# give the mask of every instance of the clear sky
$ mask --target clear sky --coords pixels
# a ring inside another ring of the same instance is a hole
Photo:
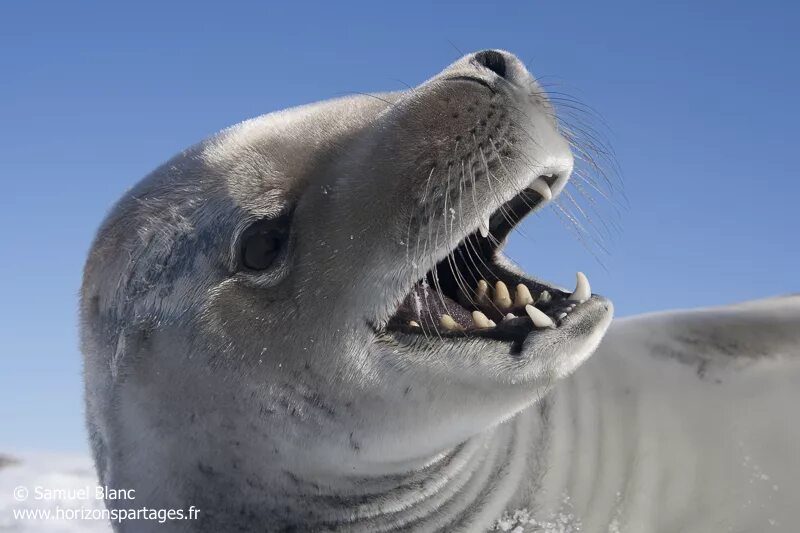
[[[648,2],[637,1],[373,2],[228,2],[214,8],[202,2],[173,3],[5,2],[0,9],[0,229],[2,235],[0,336],[0,449],[84,450],[76,308],[82,265],[94,231],[111,204],[132,184],[175,153],[226,126],[269,111],[349,93],[398,89],[424,81],[465,52],[497,46],[518,54],[545,83],[592,106],[605,120],[604,134],[616,152],[627,199],[618,213],[608,202],[600,208],[606,222],[618,226],[597,259],[551,214],[533,217],[523,225],[527,238],[513,237],[509,252],[527,271],[569,285],[577,268],[588,273],[593,289],[614,299],[619,316],[670,308],[721,304],[800,290],[797,210],[800,191],[797,168],[800,70],[800,3],[789,1],[718,1]]]

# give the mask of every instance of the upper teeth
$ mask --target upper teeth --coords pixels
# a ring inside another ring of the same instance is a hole
[[[514,305],[520,307],[524,307],[525,305],[534,303],[533,298],[528,288],[523,284],[517,284]]]
[[[529,187],[541,195],[546,202],[552,199],[553,195],[551,190],[544,178],[538,178],[532,182]]]
[[[481,219],[479,229],[480,234],[483,238],[487,238],[489,234],[490,230],[489,221],[489,216],[485,217],[486,218]]]
[[[480,280],[478,283],[476,293],[476,303],[480,306],[487,307],[490,303],[489,288],[488,283],[484,280]]]
[[[568,300],[575,301],[579,303],[585,302],[587,300],[591,297],[591,288],[587,277],[581,272],[577,272],[576,277],[576,287],[572,294],[568,298]]]
[[[539,177],[532,182],[528,187],[541,195],[544,201],[549,201],[554,197],[551,189],[544,177]],[[490,215],[488,215],[480,220],[478,229],[481,237],[486,238],[489,236],[490,230]]]
[[[551,300],[551,296],[549,292],[550,291],[544,290],[546,291],[542,291],[542,292],[539,296],[538,302],[541,303],[547,303]]]
[[[512,301],[507,287],[505,283],[501,281],[497,281],[495,288],[495,292],[494,301],[497,306],[501,310],[509,309],[512,305]]]

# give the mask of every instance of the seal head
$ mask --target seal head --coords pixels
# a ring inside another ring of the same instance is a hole
[[[236,492],[237,501],[252,501],[284,518],[313,512],[293,494],[298,479],[313,479],[317,486],[344,487],[343,476],[391,475],[427,465],[433,457],[501,423],[539,399],[555,381],[569,374],[592,353],[612,319],[612,305],[592,292],[583,274],[572,293],[522,273],[500,251],[510,231],[528,214],[544,206],[563,189],[573,169],[573,156],[544,93],[517,57],[491,49],[466,56],[416,88],[404,92],[347,97],[271,114],[235,126],[170,160],[124,196],[102,225],[86,265],[81,307],[88,418],[101,477],[107,484],[148,487],[154,500],[183,502],[202,493]]]

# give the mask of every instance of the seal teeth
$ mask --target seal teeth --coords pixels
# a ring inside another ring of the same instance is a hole
[[[541,195],[545,201],[551,200],[553,196],[550,188],[544,179],[538,177],[529,187]]]
[[[486,315],[480,311],[472,311],[472,316],[475,326],[479,328],[488,328],[494,325],[492,321],[490,321]]]
[[[501,281],[496,281],[495,291],[494,302],[500,310],[504,310],[509,309],[512,305],[511,298],[507,287],[505,283]]]
[[[481,219],[479,229],[480,234],[483,238],[487,238],[490,232],[489,220],[489,216],[485,217],[485,218]]]
[[[571,301],[576,301],[579,303],[583,303],[591,297],[591,288],[587,277],[581,272],[577,272],[576,275],[577,282],[576,283],[576,287],[572,294],[567,299]]]
[[[410,320],[408,323],[409,326],[418,328],[420,327],[419,323],[413,320]]]
[[[528,288],[523,284],[518,284],[516,287],[516,292],[515,296],[514,305],[518,307],[523,307],[526,305],[534,303],[534,300]]]
[[[449,331],[458,331],[463,330],[463,327],[456,322],[451,316],[447,314],[443,314],[440,318],[440,324],[443,329]]]
[[[476,291],[476,303],[480,306],[484,307],[490,305],[490,296],[489,294],[490,288],[488,284],[485,280],[479,280]]]
[[[549,291],[545,290],[540,293],[538,300],[538,302],[542,304],[550,302],[551,298]]]
[[[549,327],[553,327],[554,324],[551,318],[535,307],[529,304],[525,306],[525,310],[535,326],[541,328]]]
[[[509,313],[504,316],[503,321],[511,320],[517,317],[512,313]]]

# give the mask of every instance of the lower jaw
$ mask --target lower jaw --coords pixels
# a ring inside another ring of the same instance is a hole
[[[600,295],[592,295],[588,300],[576,306],[575,310],[563,318],[554,327],[538,328],[530,320],[523,317],[498,324],[495,328],[480,330],[436,333],[413,328],[375,330],[378,336],[395,346],[393,353],[415,364],[422,361],[446,372],[477,383],[492,383],[504,385],[522,385],[527,391],[534,382],[540,385],[570,374],[593,353],[606,331],[613,315],[613,303]],[[464,365],[447,366],[461,360]],[[429,354],[421,359],[419,354]]]

